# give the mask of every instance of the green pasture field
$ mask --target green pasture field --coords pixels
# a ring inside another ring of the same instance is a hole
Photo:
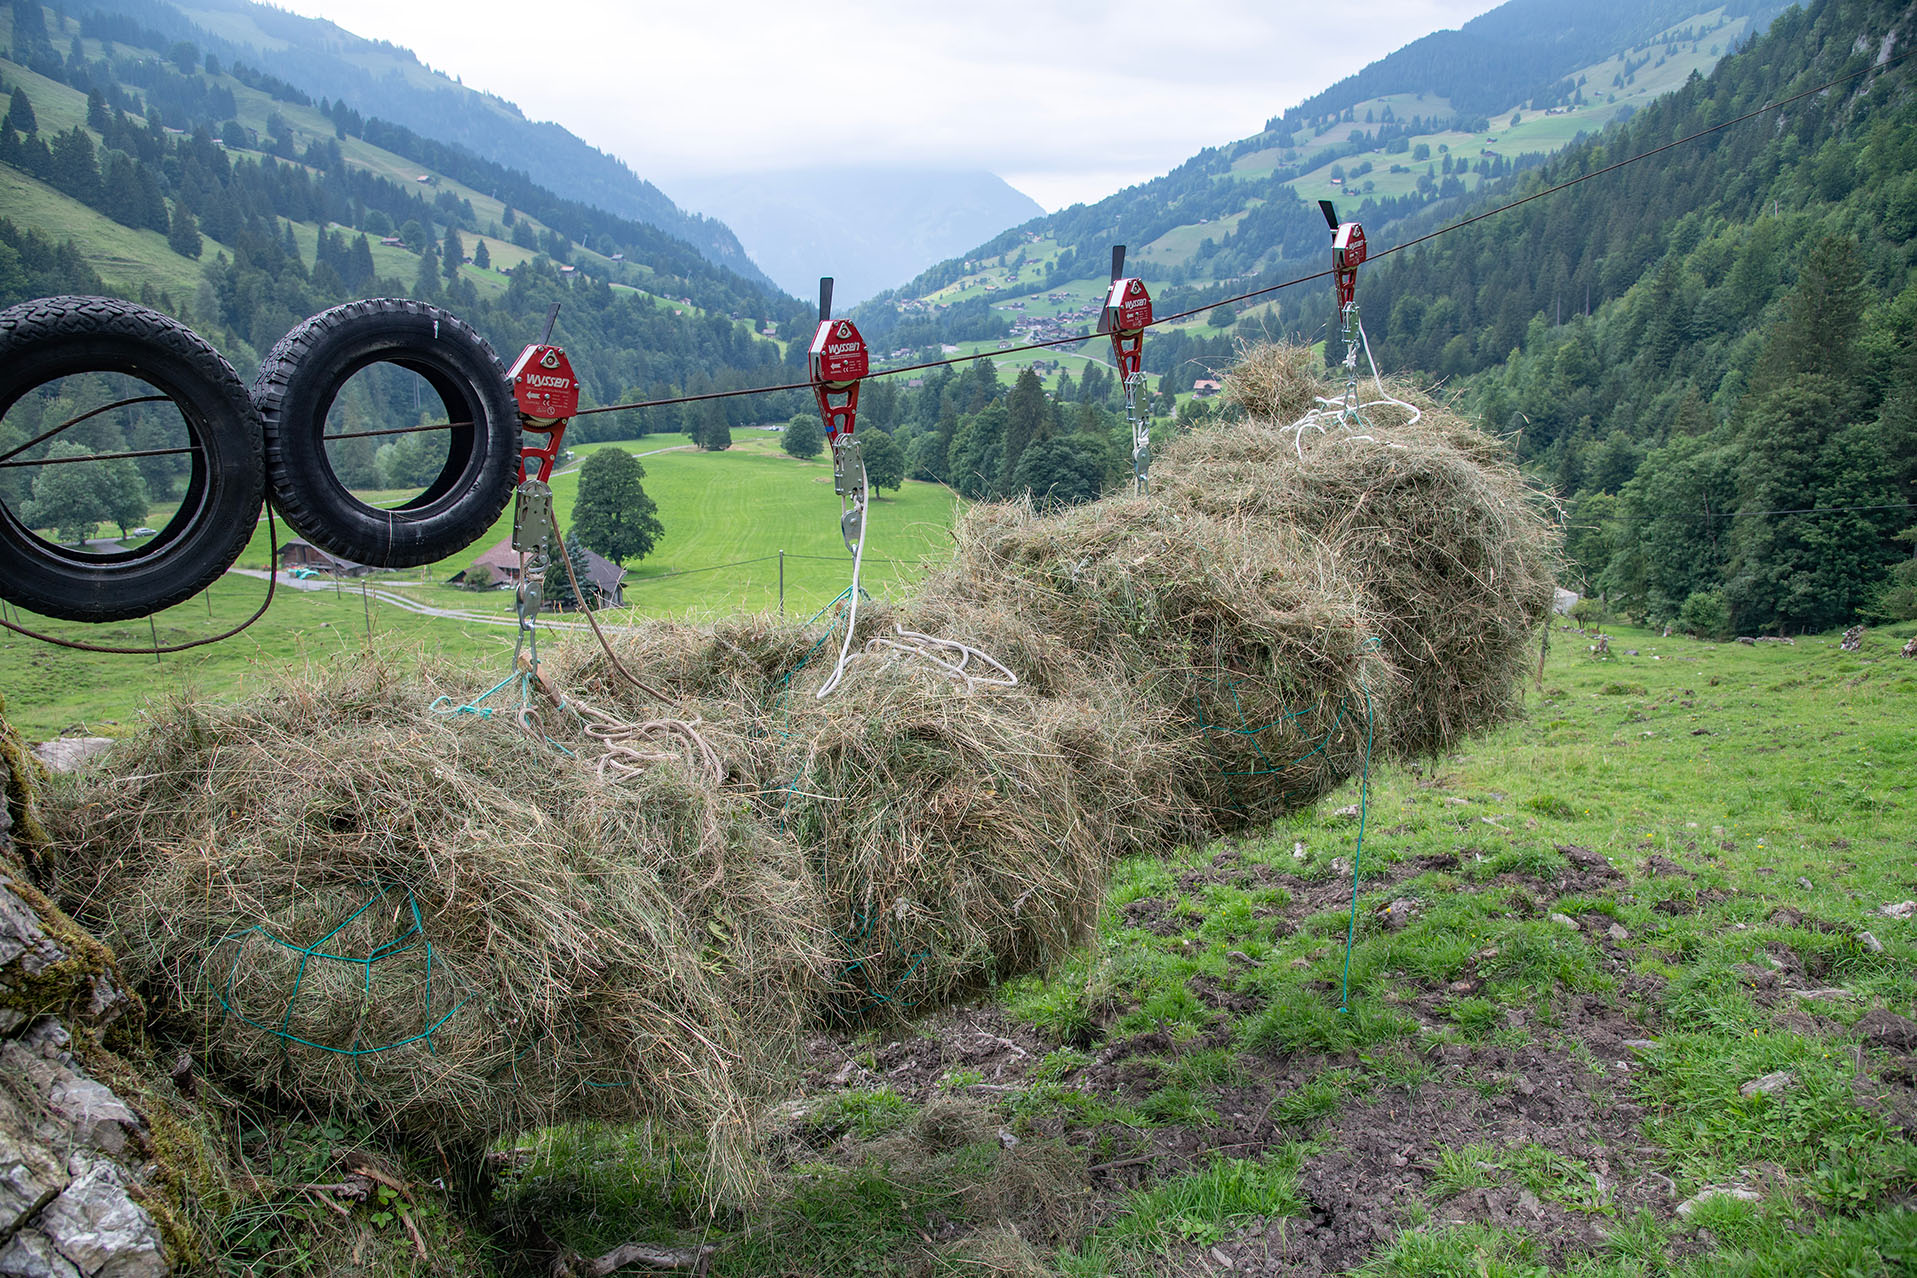
[[[101,275],[137,297],[142,285],[169,293],[177,307],[190,303],[204,277],[199,263],[174,253],[160,232],[127,227],[58,193],[54,189],[11,167],[0,166],[0,214],[23,228],[37,230],[57,242],[72,238],[85,262]],[[203,243],[206,261],[221,250],[221,245],[209,238]]]
[[[1166,265],[1188,261],[1207,237],[1219,242],[1234,231],[1249,210],[1262,204],[1264,200],[1248,200],[1246,209],[1205,223],[1191,223],[1175,227],[1144,247],[1138,254],[1139,263]]]
[[[769,1119],[761,1196],[708,1210],[687,1171],[698,1151],[657,1131],[588,1124],[502,1140],[488,1237],[432,1186],[438,1153],[391,1151],[416,1233],[398,1228],[387,1200],[342,1209],[315,1202],[303,1181],[377,1137],[341,1119],[279,1119],[240,1209],[218,1229],[233,1273],[266,1256],[283,1275],[317,1274],[350,1251],[368,1274],[526,1273],[518,1238],[593,1257],[627,1242],[671,1250],[726,1276],[1052,1274],[1075,1278],[1254,1273],[1410,1278],[1893,1278],[1917,1266],[1917,949],[1915,663],[1897,656],[1917,625],[1870,632],[1853,654],[1833,634],[1762,645],[1713,644],[1619,628],[1599,655],[1595,636],[1559,629],[1517,720],[1441,759],[1373,765],[1368,777],[1269,827],[1116,865],[1094,937],[1053,972],[1013,979],[979,1002],[904,1025],[837,1029],[812,1041],[805,1081]]]
[[[1916,896],[1917,664],[1896,656],[1913,626],[1869,633],[1855,655],[1826,634],[1783,645],[1717,645],[1620,629],[1601,658],[1591,637],[1559,630],[1520,720],[1442,760],[1375,766],[1371,777],[1268,829],[1117,866],[1095,941],[1053,974],[1010,981],[994,998],[905,1029],[841,1034],[819,1045],[809,1084],[774,1125],[766,1199],[712,1219],[694,1208],[669,1151],[636,1132],[578,1127],[522,1139],[501,1209],[591,1256],[622,1241],[717,1245],[711,1271],[730,1275],[1351,1273],[1366,1278],[1731,1278],[1906,1274],[1917,1261],[1917,1096],[1909,1015],[1917,998],[1917,919],[1883,912]],[[1348,993],[1344,959],[1359,866]]]
[[[779,552],[783,549],[786,614],[803,619],[828,605],[850,582],[851,559],[841,540],[829,462],[796,460],[780,452],[777,432],[737,430],[732,450],[699,454],[678,434],[579,447],[581,457],[606,446],[659,454],[644,457],[646,490],[658,505],[665,536],[651,555],[630,565],[625,608],[600,614],[611,626],[656,616],[701,616],[778,608],[780,596]],[[515,631],[468,620],[422,616],[362,594],[357,580],[315,591],[281,587],[267,617],[233,640],[161,659],[104,656],[54,648],[9,633],[0,634],[0,685],[9,719],[32,740],[74,730],[109,732],[132,721],[149,697],[186,691],[221,698],[258,691],[289,665],[359,653],[369,636],[376,647],[421,650],[448,658],[505,663]],[[909,481],[872,502],[862,585],[874,598],[894,597],[948,552],[957,497],[939,486]],[[108,646],[145,647],[215,634],[241,621],[263,596],[265,581],[230,572],[204,596],[169,610],[154,620],[95,626],[18,615],[22,621],[48,633]],[[443,584],[511,532],[511,506],[487,533],[461,554],[431,566],[364,579],[369,592],[386,591],[431,607],[511,618],[512,592],[471,592]],[[555,504],[562,525],[569,525],[578,482],[576,465],[554,475]],[[239,567],[262,571],[269,562],[269,532],[262,524],[241,556]],[[373,505],[402,495],[364,493]]]

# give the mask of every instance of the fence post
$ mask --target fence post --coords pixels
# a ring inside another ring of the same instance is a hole
[[[779,583],[779,614],[782,619],[785,614],[785,549],[780,549],[779,556],[778,579]]]

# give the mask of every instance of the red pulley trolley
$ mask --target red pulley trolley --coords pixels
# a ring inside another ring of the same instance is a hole
[[[833,278],[820,278],[819,322],[808,352],[808,370],[832,452],[835,491],[842,500],[841,532],[847,548],[856,555],[863,540],[868,495],[866,475],[855,432],[860,383],[869,373],[869,352],[864,340],[851,320],[831,318]]]
[[[1143,385],[1142,360],[1143,333],[1153,322],[1152,300],[1142,279],[1123,276],[1126,246],[1117,244],[1112,251],[1111,280],[1097,330],[1110,336],[1124,394],[1127,420],[1133,430],[1133,457],[1136,492],[1142,495],[1146,490],[1150,457],[1149,417],[1138,408],[1138,392]]]

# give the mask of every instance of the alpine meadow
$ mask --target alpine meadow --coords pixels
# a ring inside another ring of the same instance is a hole
[[[1895,1278],[1917,1268],[1917,8],[1892,0],[1452,0],[1322,15],[1201,0],[1176,12],[721,4],[688,14],[600,4],[275,7],[246,0],[4,0],[0,49],[0,1278],[582,1278],[620,1274],[1076,1278]],[[560,81],[524,78],[562,47]]]

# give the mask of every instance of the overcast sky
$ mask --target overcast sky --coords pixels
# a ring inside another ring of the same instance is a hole
[[[836,165],[981,168],[995,172],[1051,210],[1161,174],[1200,149],[1254,133],[1270,117],[1406,43],[1494,8],[1498,0],[1371,0],[1359,5],[1259,0],[950,0],[938,4],[860,0],[637,0],[274,0],[280,7],[331,20],[356,34],[406,45],[436,69],[517,102],[530,118],[554,120],[671,192],[674,176]]]

